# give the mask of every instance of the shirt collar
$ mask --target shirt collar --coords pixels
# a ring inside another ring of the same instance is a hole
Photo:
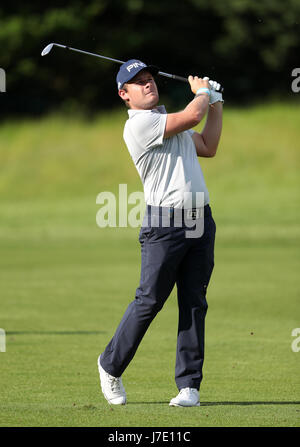
[[[139,113],[146,113],[144,112],[152,113],[150,112],[154,113],[167,114],[166,109],[164,105],[161,105],[154,108],[155,109],[145,110],[141,109],[141,110],[130,109],[128,110],[129,118],[133,117],[134,116]]]

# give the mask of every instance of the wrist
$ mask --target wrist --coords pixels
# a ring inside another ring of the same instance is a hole
[[[203,88],[200,88],[197,90],[195,95],[196,97],[204,94],[207,94],[209,98],[211,96],[211,92],[209,88],[201,87]]]

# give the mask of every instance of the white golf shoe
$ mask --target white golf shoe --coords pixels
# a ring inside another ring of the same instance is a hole
[[[178,395],[170,401],[169,405],[172,406],[183,407],[200,406],[199,395],[199,391],[195,388],[184,388],[182,389],[181,389]]]
[[[100,361],[100,355],[97,362],[98,366],[98,369],[100,377],[100,383],[102,391],[105,397],[109,404],[120,405],[126,405],[126,393],[122,381],[121,377],[115,377],[106,372],[101,366]]]

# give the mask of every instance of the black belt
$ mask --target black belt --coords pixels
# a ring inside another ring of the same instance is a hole
[[[211,215],[211,209],[208,204],[201,208],[184,208],[162,207],[157,206],[147,205],[144,219],[143,226],[147,225],[150,226],[168,226],[168,222],[173,223],[181,225],[181,223],[193,221],[206,217]]]

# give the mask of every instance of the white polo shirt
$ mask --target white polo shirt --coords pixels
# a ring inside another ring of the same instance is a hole
[[[147,205],[180,208],[187,206],[186,198],[193,196],[193,206],[195,206],[196,192],[204,192],[204,205],[209,204],[209,196],[202,171],[197,157],[195,145],[192,139],[193,130],[184,131],[168,138],[164,138],[167,113],[164,106],[158,106],[151,110],[128,110],[129,118],[125,124],[123,136],[131,156],[142,181],[144,188],[145,201]]]

